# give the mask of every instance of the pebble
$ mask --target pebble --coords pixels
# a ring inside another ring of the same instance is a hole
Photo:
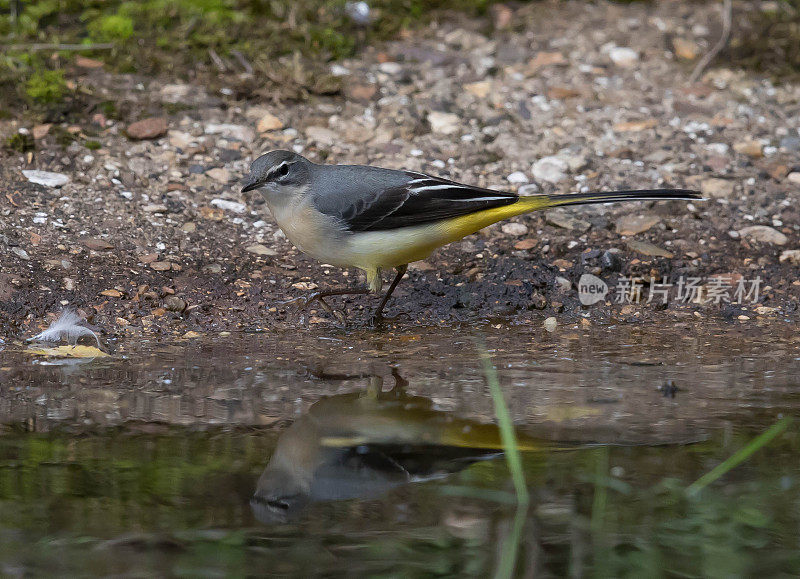
[[[606,250],[602,255],[600,261],[601,266],[603,270],[610,271],[620,271],[622,267],[622,262],[617,252],[616,251]]]
[[[507,176],[508,181],[513,184],[522,184],[528,182],[528,179],[524,172],[516,171]]]
[[[676,56],[681,59],[686,60],[694,60],[698,55],[700,51],[699,45],[690,38],[676,37],[672,39],[673,50]]]
[[[623,67],[631,67],[639,61],[639,56],[636,51],[628,47],[617,47],[615,46],[608,51],[608,55],[612,62],[617,65]]]
[[[708,178],[700,182],[700,189],[703,194],[715,198],[728,198],[733,194],[735,186],[735,182],[730,180],[717,178]]]
[[[792,250],[786,250],[781,253],[779,260],[782,264],[788,262],[788,263],[794,265],[800,265],[800,249],[794,249]]]
[[[220,135],[226,138],[237,140],[246,143],[252,142],[255,138],[255,131],[249,127],[245,126],[225,123],[221,124],[214,123],[210,123],[205,126],[204,130],[206,134]]]
[[[158,204],[155,203],[151,204],[147,204],[142,207],[142,211],[149,213],[164,213],[168,211],[168,208],[163,204]]]
[[[284,126],[283,122],[276,116],[270,113],[265,113],[259,120],[256,128],[259,133],[263,133],[282,129]]]
[[[618,234],[623,235],[635,235],[646,231],[661,222],[661,218],[655,215],[649,214],[641,215],[628,215],[620,217],[615,223],[615,227]]]
[[[800,172],[792,172],[787,175],[787,180],[791,183],[795,184],[800,185]]]
[[[760,242],[781,245],[785,245],[788,240],[787,236],[773,228],[768,226],[758,225],[741,228],[739,231],[740,236],[749,238]]]
[[[389,62],[380,63],[379,68],[380,72],[391,75],[396,75],[402,73],[402,66],[396,62],[391,61]]]
[[[750,140],[746,141],[738,142],[733,145],[734,151],[751,157],[758,158],[763,156],[763,147],[761,143],[757,141]]]
[[[172,295],[170,295],[164,298],[163,303],[164,308],[169,311],[182,312],[187,308],[187,302],[179,297]]]
[[[205,172],[205,174],[214,180],[221,183],[227,183],[231,179],[230,173],[227,169],[223,168],[213,168]]]
[[[45,123],[47,124],[42,124],[34,126],[32,130],[32,134],[35,140],[40,140],[46,136],[49,132],[52,126],[52,123]]]
[[[460,130],[460,118],[455,114],[436,111],[432,111],[428,113],[427,118],[433,132],[445,135],[454,134]]]
[[[566,178],[566,174],[569,168],[568,163],[559,157],[549,156],[537,160],[532,166],[531,171],[535,179],[551,183],[557,183]]]
[[[627,246],[632,250],[647,256],[672,258],[675,255],[669,251],[651,243],[640,241],[632,240],[627,242]]]
[[[262,244],[256,243],[245,248],[247,252],[253,253],[257,255],[268,256],[273,256],[278,255],[276,251]]]
[[[557,210],[555,211],[548,211],[545,216],[546,223],[562,228],[570,230],[582,232],[587,230],[592,226],[589,222],[575,217],[569,213]]]
[[[106,240],[94,238],[90,238],[83,241],[84,244],[88,249],[96,251],[100,251],[109,250],[114,248],[114,246]]]
[[[464,89],[471,94],[479,98],[485,98],[489,93],[491,89],[491,81],[480,81],[473,83],[464,85]]]
[[[779,143],[780,148],[786,151],[791,152],[796,152],[800,151],[800,137],[794,136],[788,136],[781,139]]]
[[[557,319],[554,317],[549,317],[544,320],[543,326],[545,330],[551,333],[555,331],[557,327]]]
[[[155,261],[150,264],[151,268],[157,271],[167,271],[171,269],[171,263],[166,261]]]
[[[54,172],[35,170],[23,170],[22,172],[29,182],[53,188],[61,187],[70,181],[70,177],[64,174]]]
[[[20,258],[24,260],[28,260],[30,259],[28,254],[25,250],[20,247],[16,246],[12,247],[11,246],[11,251]]]
[[[517,192],[519,196],[530,196],[538,194],[540,190],[540,188],[537,184],[533,183],[530,183],[520,186]]]
[[[338,138],[337,134],[333,131],[327,128],[319,126],[310,126],[305,129],[305,134],[308,139],[322,146],[332,146],[337,142]]]
[[[134,122],[127,126],[126,133],[130,138],[139,140],[154,139],[162,136],[167,133],[168,125],[168,120],[164,117],[150,117]]]
[[[219,198],[215,198],[210,201],[210,205],[217,207],[226,211],[230,211],[234,213],[240,214],[246,212],[247,208],[244,204],[229,200]]]
[[[534,238],[529,238],[519,241],[514,244],[514,248],[521,251],[526,251],[534,248],[538,244],[538,240]]]
[[[513,222],[509,222],[503,224],[501,228],[502,232],[507,235],[518,236],[522,236],[528,234],[528,227],[521,223]]]
[[[167,84],[161,88],[160,92],[162,100],[169,103],[178,103],[184,101],[189,95],[197,90],[196,87],[188,84]]]
[[[572,287],[572,284],[570,280],[564,277],[560,276],[556,276],[555,282],[559,290],[566,292],[570,291]]]
[[[658,123],[657,119],[649,119],[630,121],[617,123],[611,128],[615,132],[640,132],[657,126]]]

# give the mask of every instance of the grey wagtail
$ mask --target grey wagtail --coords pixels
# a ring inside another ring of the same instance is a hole
[[[382,289],[381,270],[395,268],[397,273],[372,319],[379,320],[386,303],[406,271],[409,263],[427,258],[437,248],[460,239],[498,221],[529,212],[560,206],[642,200],[692,200],[702,198],[697,191],[681,189],[634,190],[572,194],[520,196],[512,192],[502,192],[463,184],[413,171],[387,169],[370,166],[316,164],[293,152],[276,149],[259,157],[252,164],[242,192],[261,188],[272,215],[288,239],[300,250],[323,262],[342,267],[356,267],[366,272],[368,288],[339,288],[313,293],[305,301],[306,305],[317,299],[330,311],[322,298],[335,295],[377,293]]]

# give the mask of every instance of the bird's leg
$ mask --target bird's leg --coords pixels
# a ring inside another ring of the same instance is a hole
[[[408,265],[404,264],[396,268],[397,273],[388,290],[372,317],[371,320],[373,323],[378,322],[383,319],[382,312],[393,292],[406,272]]]

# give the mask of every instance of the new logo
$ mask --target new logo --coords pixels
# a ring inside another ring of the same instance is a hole
[[[602,279],[590,274],[584,274],[579,278],[578,286],[579,300],[584,305],[592,305],[603,300],[608,292],[608,286]]]

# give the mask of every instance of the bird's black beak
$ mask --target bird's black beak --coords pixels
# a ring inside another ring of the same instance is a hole
[[[246,192],[251,191],[260,187],[263,184],[261,183],[251,177],[248,177],[245,182],[241,190],[242,193]]]

